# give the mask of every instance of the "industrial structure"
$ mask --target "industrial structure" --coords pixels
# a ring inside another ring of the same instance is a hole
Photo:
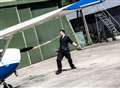
[[[35,26],[29,30],[27,30],[21,33],[16,34],[12,40],[9,46],[9,47],[13,47],[20,48],[20,49],[26,47],[35,46],[41,44],[43,44],[44,45],[35,50],[22,54],[22,62],[20,67],[28,66],[28,65],[36,63],[44,60],[48,58],[56,55],[56,50],[57,50],[59,45],[58,44],[58,39],[52,39],[59,35],[59,30],[62,28],[66,30],[67,34],[73,38],[74,40],[75,38],[72,29],[72,28],[69,23],[68,19],[64,16],[63,17],[54,19],[41,25]],[[57,9],[58,9],[57,3],[55,2],[48,1],[44,0],[43,1],[37,0],[20,0],[18,1],[1,2],[0,5],[0,30],[4,29],[11,26],[27,20],[38,16],[54,10]],[[0,40],[0,48],[3,48],[5,44],[5,42],[4,40]],[[45,43],[50,40],[52,40],[52,43],[44,44]]]
[[[119,34],[120,30],[120,25],[119,27],[120,20],[119,16],[120,14],[119,9],[120,1],[116,0],[105,0],[103,3],[88,7],[82,9],[82,13],[80,9],[78,11],[52,20],[37,26],[32,27],[31,29],[17,34],[15,36],[12,40],[9,46],[10,47],[22,48],[26,47],[35,46],[42,44],[38,49],[22,54],[22,62],[20,67],[22,67],[30,65],[47,59],[51,57],[56,55],[56,51],[58,48],[59,44],[58,43],[59,39],[55,37],[57,37],[59,33],[59,29],[64,29],[69,36],[74,40],[79,43],[80,48],[83,47],[88,44],[97,43],[105,40],[106,41],[110,36],[114,41],[115,39],[116,41],[115,36]],[[30,19],[59,8],[65,5],[65,1],[59,0],[58,1],[52,0],[5,0],[1,0],[0,5],[0,30]],[[4,40],[0,40],[0,48],[3,48],[5,41]],[[49,40],[53,41],[49,43],[45,43],[49,41]],[[113,30],[113,33],[109,32]],[[75,47],[71,47],[72,50]],[[87,29],[88,31],[85,30]]]

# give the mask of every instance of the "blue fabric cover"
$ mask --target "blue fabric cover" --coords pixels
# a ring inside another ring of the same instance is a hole
[[[19,63],[15,63],[13,64],[12,64],[5,66],[0,67],[0,81],[3,81],[5,79],[15,71],[16,71],[16,69]]]
[[[79,8],[83,8],[88,6],[100,3],[105,0],[81,0],[79,1],[75,3],[74,3],[68,7],[63,10],[74,10]]]

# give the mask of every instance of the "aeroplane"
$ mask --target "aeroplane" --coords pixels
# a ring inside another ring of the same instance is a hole
[[[78,11],[76,10],[87,7],[93,5],[100,3],[101,3],[105,0],[81,0],[79,1],[74,3],[63,7],[58,9],[42,15],[31,19],[26,21],[12,26],[7,28],[0,31],[0,39],[5,39],[7,42],[4,48],[4,49],[1,50],[0,55],[0,83],[1,84],[3,85],[3,88],[13,88],[12,85],[6,83],[5,81],[6,77],[7,79],[11,74],[16,73],[17,68],[20,63],[21,59],[21,52],[23,52],[33,49],[37,48],[39,46],[34,47],[30,47],[21,49],[22,50],[15,48],[8,48],[9,44],[11,40],[14,35],[15,34],[19,32],[21,32],[33,26],[41,24],[47,21],[55,18],[56,17],[57,17],[70,13],[74,11]],[[49,40],[48,44],[50,42]]]

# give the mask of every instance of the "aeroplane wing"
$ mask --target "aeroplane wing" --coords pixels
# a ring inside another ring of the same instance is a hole
[[[81,0],[77,2],[67,6],[61,8],[50,12],[37,17],[31,19],[24,22],[20,23],[16,25],[14,25],[5,29],[1,30],[0,33],[0,39],[2,39],[10,36],[17,33],[18,32],[20,32],[29,28],[35,25],[38,25],[43,23],[56,17],[70,13],[71,11],[75,11],[81,8],[82,8],[92,5],[99,3],[104,0]]]

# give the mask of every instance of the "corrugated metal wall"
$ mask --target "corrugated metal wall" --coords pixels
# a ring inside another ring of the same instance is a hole
[[[10,47],[22,48],[30,46],[35,46],[39,44],[42,44],[52,39],[57,36],[58,36],[59,30],[60,28],[64,28],[69,36],[73,39],[75,40],[75,37],[71,26],[68,21],[66,17],[64,16],[65,17],[55,19],[37,26],[35,26],[29,29],[30,30],[25,30],[24,32],[15,34],[15,35],[11,42],[9,46]],[[56,7],[55,4],[47,3],[35,3],[33,4],[27,4],[8,7],[4,7],[0,8],[0,30],[11,26],[24,21],[40,15],[51,11],[57,9],[57,5]],[[28,65],[36,63],[49,58],[56,55],[56,49],[58,48],[59,44],[58,40],[59,39],[55,40],[50,43],[44,45],[35,50],[27,52],[23,54],[22,55],[22,59],[20,67],[28,66]],[[5,41],[1,40],[0,41],[0,48],[3,48]]]

